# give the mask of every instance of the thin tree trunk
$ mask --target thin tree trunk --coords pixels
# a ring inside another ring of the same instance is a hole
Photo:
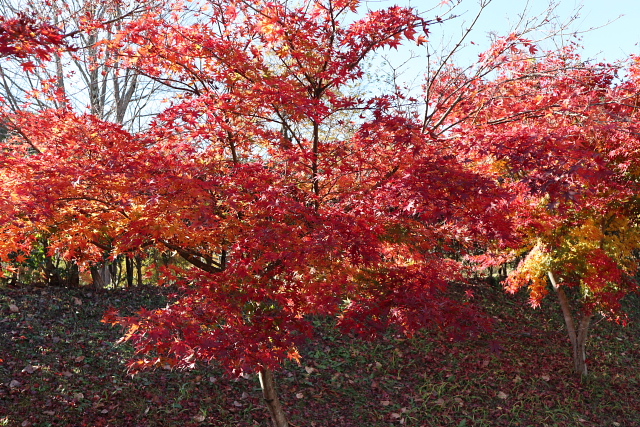
[[[275,427],[288,427],[289,425],[278,396],[275,384],[273,373],[271,370],[264,368],[258,374],[263,394],[263,397],[268,407],[274,426]]]
[[[62,285],[58,269],[57,268],[53,261],[53,258],[49,254],[49,246],[48,239],[44,238],[42,241],[44,257],[44,261],[43,270],[44,277],[43,278],[46,286],[58,286]]]
[[[90,268],[94,288],[99,289],[104,289],[112,283],[111,267],[109,261],[104,261],[102,264],[95,265]]]
[[[113,262],[109,262],[108,267],[109,276],[113,285],[114,288],[117,288],[120,282],[120,259],[116,258]]]
[[[132,258],[126,255],[125,259],[126,281],[126,287],[129,288],[133,287],[134,273],[134,262]]]
[[[591,319],[594,316],[590,313],[583,313],[577,331],[575,325],[568,298],[563,288],[558,285],[552,272],[548,272],[548,276],[557,295],[563,314],[569,337],[572,347],[572,352],[574,368],[575,372],[583,377],[587,375],[586,354],[586,342]]]
[[[90,266],[90,271],[92,279],[92,286],[96,289],[101,289],[105,287],[104,281],[101,272],[101,267],[97,266]]]
[[[575,365],[575,370],[583,376],[586,376],[588,372],[587,370],[586,357],[586,344],[588,332],[593,315],[590,313],[583,313],[582,317],[581,317],[577,336],[576,351],[578,355],[578,359],[574,361]]]
[[[80,285],[80,281],[79,268],[77,264],[75,262],[71,261],[67,268],[68,271],[67,286],[72,287],[79,287]]]
[[[47,254],[47,244],[45,241],[44,269],[44,275],[45,281],[47,286],[60,286],[61,282],[58,271],[54,265],[52,257]]]
[[[141,256],[140,255],[136,255],[135,257],[137,274],[137,284],[138,288],[143,286],[142,267],[142,263],[143,261]]]

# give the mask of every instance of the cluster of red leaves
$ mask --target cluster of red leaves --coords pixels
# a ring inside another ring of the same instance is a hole
[[[65,35],[57,28],[47,23],[38,22],[32,17],[25,14],[21,14],[14,18],[0,17],[0,57],[12,57],[21,59],[25,59],[32,56],[42,60],[49,60],[52,53],[57,49],[65,45]],[[30,71],[35,68],[35,64],[30,61],[22,63],[22,66],[25,71]]]

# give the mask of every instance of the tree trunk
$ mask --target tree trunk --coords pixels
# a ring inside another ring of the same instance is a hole
[[[586,345],[588,332],[593,315],[590,312],[589,314],[583,313],[580,321],[575,351],[578,356],[574,361],[574,367],[576,372],[583,376],[587,376],[586,351]]]
[[[143,286],[142,267],[142,263],[143,261],[141,256],[136,254],[135,258],[136,262],[137,278],[137,284],[138,288]]]
[[[108,261],[105,262],[96,266],[92,266],[90,269],[91,274],[93,283],[93,287],[96,289],[103,289],[111,284],[111,272]]]
[[[48,249],[45,245],[44,268],[44,278],[47,286],[61,286],[61,280],[58,271],[53,262],[53,258],[46,253]]]
[[[134,261],[131,257],[127,256],[125,258],[126,281],[126,287],[129,288],[133,287],[134,273]]]
[[[563,314],[569,337],[572,347],[572,353],[574,368],[575,372],[583,377],[587,375],[586,354],[586,342],[591,319],[594,316],[590,313],[582,313],[577,332],[575,325],[568,298],[563,288],[558,285],[552,272],[548,272],[548,276],[557,295]]]
[[[71,287],[80,287],[80,280],[79,267],[75,262],[71,262],[67,268],[68,273],[66,282],[66,286]]]
[[[49,246],[48,239],[44,238],[42,241],[44,257],[43,272],[44,277],[43,278],[46,286],[61,286],[62,282],[56,265],[54,264],[53,259],[49,254]]]
[[[114,288],[117,288],[120,282],[120,260],[121,259],[117,258],[112,262],[108,262],[109,275],[111,279],[111,283],[113,284]]]
[[[268,407],[274,426],[275,427],[288,427],[289,425],[285,414],[283,410],[277,393],[273,373],[270,369],[263,368],[258,374],[263,394],[263,397]]]

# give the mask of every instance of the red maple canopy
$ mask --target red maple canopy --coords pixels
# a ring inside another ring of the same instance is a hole
[[[13,128],[21,130],[6,142],[2,157],[7,205],[3,211],[6,221],[1,254],[5,262],[15,258],[17,248],[26,253],[33,242],[46,234],[50,251],[85,264],[152,246],[179,253],[190,265],[167,270],[163,281],[181,285],[181,297],[167,308],[125,319],[107,316],[129,327],[126,338],[134,341],[142,354],[155,354],[134,366],[162,364],[186,366],[198,359],[215,359],[236,372],[276,366],[285,357],[297,357],[296,343],[311,332],[310,315],[340,315],[344,326],[369,334],[396,323],[409,332],[429,324],[452,326],[460,333],[479,327],[470,308],[448,300],[441,291],[451,281],[461,278],[460,262],[450,257],[451,247],[481,232],[501,233],[499,227],[486,226],[497,218],[498,207],[488,193],[493,181],[469,169],[410,118],[392,108],[393,96],[367,97],[356,84],[363,76],[362,61],[375,50],[397,46],[404,39],[421,42],[416,33],[429,25],[411,9],[396,7],[370,13],[346,26],[343,21],[358,4],[354,1],[314,1],[296,8],[277,3],[227,1],[213,4],[206,14],[184,24],[177,15],[161,15],[153,11],[132,23],[116,38],[112,48],[124,55],[132,67],[182,93],[151,123],[148,131],[133,135],[111,123],[65,109],[12,115]]]
[[[211,1],[205,10],[189,10],[181,2],[140,13],[100,45],[127,67],[167,88],[174,95],[143,131],[135,133],[100,118],[65,108],[4,114],[10,133],[0,154],[2,235],[0,256],[4,262],[20,261],[36,241],[46,238],[49,252],[86,265],[153,247],[178,254],[187,262],[164,271],[163,282],[180,285],[181,293],[169,307],[122,319],[112,312],[105,319],[129,327],[125,339],[134,341],[142,357],[133,368],[158,365],[189,366],[197,360],[216,360],[235,372],[275,367],[286,357],[298,358],[297,343],[311,332],[311,315],[334,315],[349,330],[371,335],[393,324],[409,333],[432,324],[469,334],[487,325],[469,306],[451,301],[444,292],[449,283],[463,279],[468,260],[503,260],[528,252],[528,256],[508,280],[511,291],[530,284],[534,302],[546,292],[545,274],[555,273],[563,285],[583,286],[589,313],[596,309],[617,310],[620,297],[634,288],[628,278],[635,273],[637,150],[637,65],[623,80],[616,80],[617,67],[585,64],[570,50],[536,56],[532,42],[515,36],[498,40],[479,62],[495,72],[470,76],[451,65],[429,84],[425,116],[397,107],[409,97],[397,91],[373,97],[366,92],[364,63],[372,52],[398,47],[401,42],[423,44],[430,23],[409,8],[394,7],[353,18],[357,0],[310,0],[294,6],[285,2]]]

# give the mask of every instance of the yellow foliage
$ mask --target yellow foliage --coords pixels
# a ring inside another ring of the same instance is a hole
[[[528,287],[531,295],[531,301],[534,306],[548,293],[547,272],[555,272],[562,281],[580,285],[584,297],[591,300],[606,290],[616,289],[620,284],[616,282],[620,279],[615,270],[610,270],[611,260],[621,269],[630,275],[634,275],[638,266],[634,253],[640,248],[640,230],[633,220],[620,214],[611,214],[607,216],[586,218],[577,226],[556,230],[545,238],[540,238],[514,272],[512,272],[506,282],[507,291],[514,292],[524,287]]]
[[[582,225],[571,230],[570,235],[573,239],[571,239],[580,243],[578,244],[585,244],[591,246],[595,243],[601,241],[604,237],[603,233],[600,226],[596,224],[593,218],[587,218]]]
[[[621,267],[630,272],[636,268],[634,252],[640,248],[640,231],[637,225],[628,218],[620,215],[613,215],[601,219],[601,225],[592,218],[585,220],[583,224],[570,230],[563,240],[554,257],[554,263],[560,267],[569,265],[582,275],[597,274],[593,267],[586,262],[586,255],[595,250],[601,249],[610,257],[618,262]]]
[[[547,292],[547,282],[546,275],[549,270],[552,260],[550,252],[547,251],[541,241],[538,241],[518,267],[509,277],[506,282],[506,287],[508,291],[514,293],[521,288],[525,286],[529,286],[532,304],[537,305]]]
[[[609,221],[605,230],[605,238],[603,244],[603,250],[613,258],[619,261],[619,264],[625,268],[625,270],[632,272],[636,269],[636,259],[634,252],[640,248],[640,230],[637,224],[633,222],[627,217],[615,216]]]

